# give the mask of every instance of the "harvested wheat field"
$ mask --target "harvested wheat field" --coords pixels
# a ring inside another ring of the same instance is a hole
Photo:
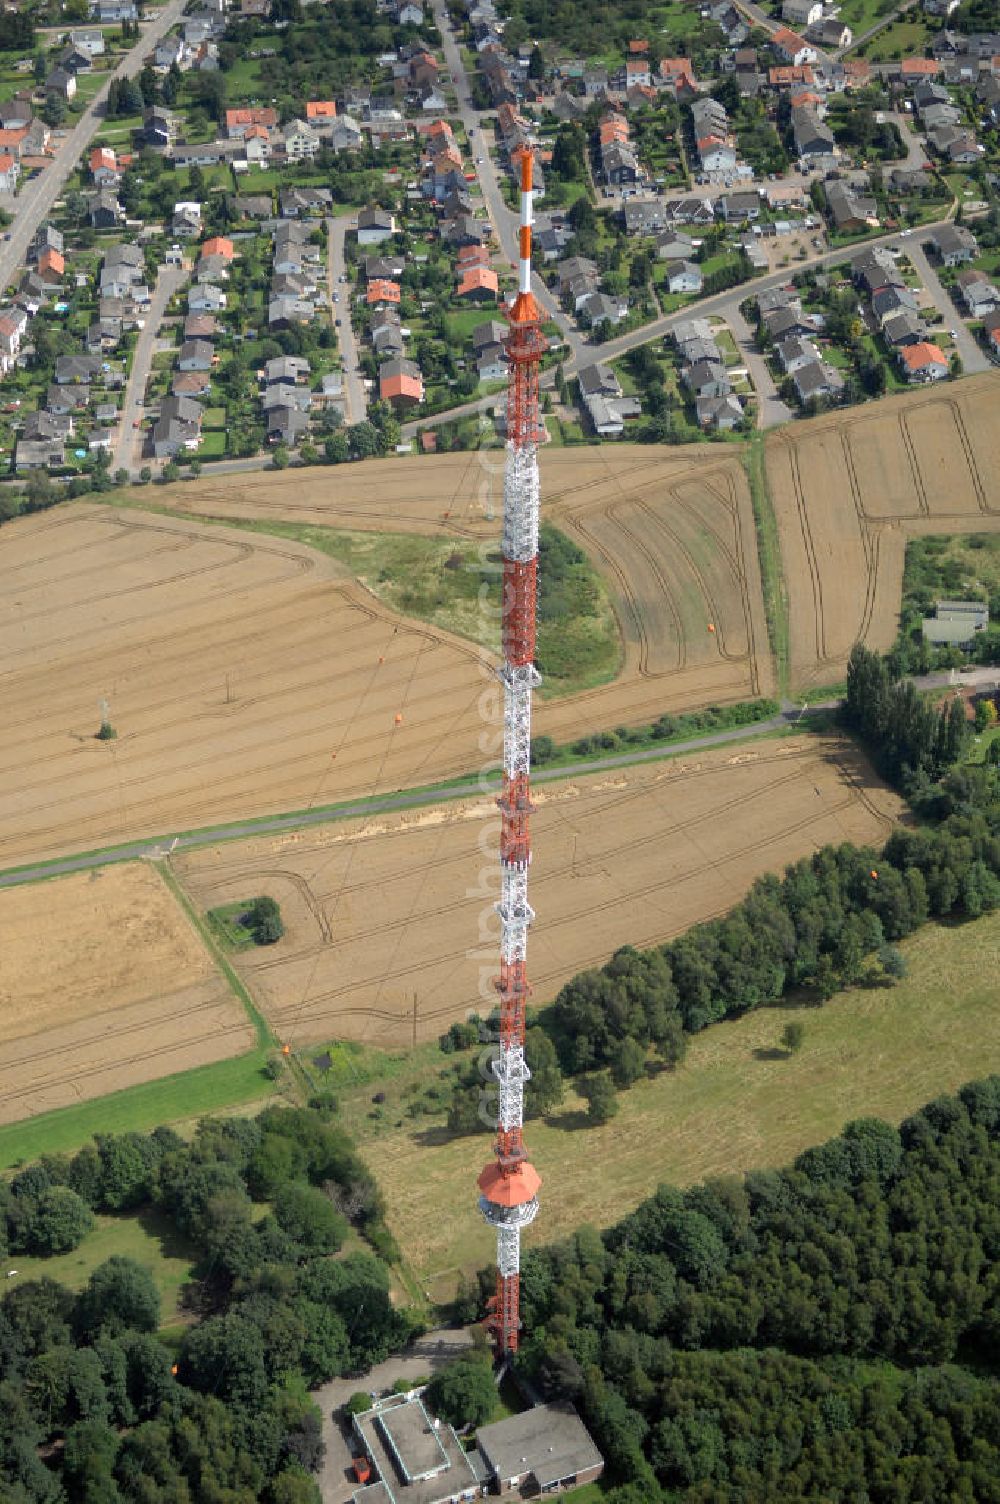
[[[4,527],[4,570],[0,582],[0,685],[9,713],[0,726],[0,867],[270,812],[429,782],[480,765],[478,701],[484,678],[474,646],[386,612],[332,561],[294,542],[130,511],[75,504]],[[98,741],[99,700],[106,695],[117,739]]]
[[[582,545],[605,576],[625,642],[625,663],[615,682],[539,708],[539,729],[562,738],[696,707],[772,693],[774,682],[767,641],[750,495],[739,455],[698,446],[677,449],[605,445],[595,449],[546,451],[541,456],[543,515]],[[404,461],[386,460],[339,468],[212,478],[161,489],[156,499],[180,511],[227,518],[359,530],[393,531],[498,540],[504,450],[492,449]]]
[[[789,601],[792,682],[798,688],[842,679],[850,648],[859,638],[875,648],[888,648],[896,636],[906,538],[917,533],[958,533],[1000,530],[1000,373],[991,373],[931,392],[914,393],[787,427],[766,440],[767,473],[778,524]]]
[[[0,1074],[6,1086],[0,1096],[0,1122],[11,1122],[193,1067],[237,1055],[254,1046],[254,1033],[243,1010],[191,924],[155,870],[146,863],[131,863],[0,891]]]
[[[470,802],[210,848],[173,857],[175,873],[202,911],[267,892],[280,903],[287,933],[275,947],[234,955],[233,960],[278,1036],[296,1046],[337,1036],[391,1047],[436,1037],[448,1023],[494,1003],[497,810],[491,802]],[[621,943],[654,944],[734,905],[754,878],[828,842],[882,842],[902,807],[849,745],[838,739],[790,738],[735,752],[727,750],[542,785],[535,793],[532,901],[540,918],[530,947],[535,1002],[544,1003],[573,973],[604,961]]]

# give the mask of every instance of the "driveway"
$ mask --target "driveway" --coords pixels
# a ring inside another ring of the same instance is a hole
[[[328,240],[328,298],[333,321],[339,317],[341,326],[337,332],[344,369],[344,388],[348,421],[353,424],[365,421],[367,408],[364,386],[358,367],[358,351],[351,318],[351,288],[349,284],[340,284],[340,277],[346,275],[345,241],[348,230],[357,220],[357,212],[327,218]],[[339,290],[341,302],[334,303],[334,293]]]
[[[107,75],[107,80],[73,127],[63,139],[50,165],[26,186],[17,199],[17,214],[8,241],[0,242],[0,292],[14,280],[18,267],[26,261],[28,249],[38,228],[63,190],[70,175],[77,167],[103,115],[109,84],[112,78],[134,77],[141,71],[144,57],[183,16],[186,0],[169,0],[150,23],[141,27],[139,39],[114,72]]]
[[[134,425],[142,418],[145,392],[157,340],[168,303],[187,278],[187,271],[179,267],[161,267],[142,329],[138,336],[121,416],[121,425],[112,468],[126,468],[135,479],[142,462],[143,432]]]
[[[923,227],[908,238],[905,250],[929,294],[937,311],[943,316],[946,328],[955,330],[955,344],[963,363],[964,371],[970,374],[984,372],[991,369],[989,361],[964,322],[962,316],[938,277],[923,248],[923,239],[926,235],[928,227]]]
[[[413,1381],[428,1376],[472,1345],[472,1334],[469,1328],[435,1329],[419,1339],[402,1354],[374,1367],[366,1375],[352,1379],[335,1379],[312,1394],[321,1411],[326,1454],[317,1479],[325,1504],[348,1504],[357,1485],[350,1475],[352,1450],[334,1413],[357,1391],[364,1390],[382,1393],[389,1391],[398,1379]]]

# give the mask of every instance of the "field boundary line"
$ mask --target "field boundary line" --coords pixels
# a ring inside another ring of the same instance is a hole
[[[768,484],[764,435],[756,434],[751,437],[744,457],[754,518],[766,623],[770,647],[775,663],[778,697],[783,699],[787,694],[790,669],[790,650],[787,585],[785,578],[776,516]]]
[[[242,1006],[255,1031],[257,1045],[262,1048],[273,1047],[278,1043],[264,1014],[258,1009],[247,988],[231,965],[172,870],[168,859],[150,864],[158,873],[201,939],[207,951]]]

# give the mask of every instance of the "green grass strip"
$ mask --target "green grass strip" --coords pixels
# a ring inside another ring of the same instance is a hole
[[[0,1127],[0,1170],[38,1159],[42,1154],[74,1151],[98,1133],[148,1132],[154,1127],[261,1100],[274,1093],[278,1087],[262,1074],[268,1052],[262,1048],[225,1061],[196,1068],[118,1091],[82,1104],[49,1112],[20,1122]]]
[[[256,1006],[247,989],[230,964],[211,929],[191,902],[166,863],[155,863],[154,866],[200,936],[206,948],[225,977],[235,995],[242,1005],[256,1032],[258,1045],[263,1048],[272,1048],[278,1043],[266,1019]]]
[[[783,696],[787,694],[790,658],[787,590],[784,577],[776,519],[767,481],[764,436],[758,433],[752,436],[747,451],[746,464],[755,522],[766,619],[770,644],[775,661],[779,692]]]

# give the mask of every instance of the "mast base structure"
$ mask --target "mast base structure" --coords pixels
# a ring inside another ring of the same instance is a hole
[[[505,342],[509,365],[502,547],[503,569],[502,623],[504,739],[502,790],[498,803],[501,816],[501,896],[496,908],[500,918],[499,1047],[493,1066],[499,1098],[495,1159],[479,1175],[480,1211],[497,1235],[496,1293],[488,1303],[487,1324],[492,1333],[498,1360],[503,1363],[518,1350],[520,1334],[520,1242],[522,1229],[535,1220],[539,1207],[540,1177],[530,1162],[523,1141],[523,1092],[530,1073],[524,1057],[526,1008],[530,992],[526,968],[527,932],[535,916],[528,902],[528,874],[531,861],[530,822],[530,751],[532,694],[541,681],[535,666],[540,489],[537,450],[541,431],[539,419],[539,367],[547,342],[541,328],[541,314],[531,290],[532,154],[525,150],[521,156],[521,201],[518,292],[508,311],[510,330]]]

